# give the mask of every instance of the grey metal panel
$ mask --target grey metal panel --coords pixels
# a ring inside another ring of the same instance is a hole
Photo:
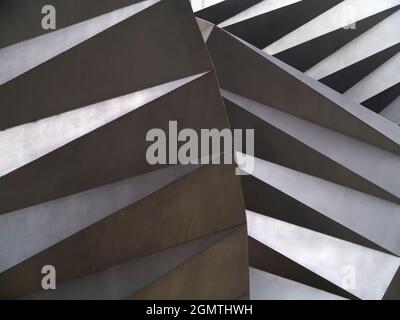
[[[179,165],[159,170],[77,194],[6,214],[0,216],[0,273],[64,239],[98,221],[126,207],[196,169],[199,166],[183,166]]]
[[[386,300],[394,300],[398,301],[400,297],[400,268],[399,268],[390,285],[383,299]]]
[[[250,299],[253,300],[345,300],[345,298],[331,294],[321,290],[298,283],[254,268],[250,268]]]
[[[242,186],[246,205],[246,209],[256,212],[293,224],[312,230],[373,249],[384,252],[390,253],[390,251],[350,229],[344,225],[317,211],[311,208],[297,199],[291,197],[283,192],[260,180],[250,175],[241,177]]]
[[[341,2],[343,0],[327,0],[323,1],[317,0],[303,0],[265,13],[235,24],[226,26],[225,29],[229,32],[260,49],[265,48],[290,32],[300,27],[305,23],[310,20]]]
[[[363,105],[369,109],[374,111],[378,113],[391,103],[395,101],[395,100],[400,94],[400,82],[395,85],[385,90],[363,102],[362,105]]]
[[[255,136],[254,155],[259,158],[270,161],[289,168],[311,175],[366,193],[394,202],[399,202],[399,198],[384,190],[367,179],[345,167],[321,152],[302,142],[294,136],[288,134],[280,128],[274,126],[225,99],[225,103],[229,117],[230,122],[233,128],[243,129],[254,128],[256,133]]]
[[[386,49],[367,58],[363,60],[353,64],[326,77],[320,80],[323,83],[327,85],[337,91],[343,93],[354,85],[394,55],[400,51],[400,42],[398,44]]]
[[[395,153],[399,153],[400,147],[400,132],[398,127],[383,119],[378,115],[362,106],[353,102],[347,98],[289,66],[238,39],[234,38],[224,31],[214,28],[207,42],[212,59],[216,68],[219,82],[222,88],[280,110],[344,134]]]
[[[285,255],[290,259],[304,266],[308,269],[320,275],[336,285],[363,299],[382,299],[400,264],[400,258],[360,246],[286,223],[251,212],[247,211],[248,232],[250,236],[275,250]],[[344,268],[349,266],[355,270],[356,278],[356,287],[347,287],[343,277]]]
[[[400,124],[400,97],[399,97],[396,99],[381,112],[380,114],[384,117],[392,121],[397,124]]]
[[[208,38],[211,33],[214,26],[214,25],[202,19],[198,18],[196,18],[197,22],[198,22],[199,28],[202,34],[203,38],[204,41],[206,42]]]
[[[280,39],[266,48],[264,51],[270,54],[275,54],[282,51],[300,44],[327,33],[340,28],[345,27],[357,21],[382,11],[400,4],[400,0],[382,0],[378,1],[374,0],[346,0],[340,2],[334,7],[320,15],[284,37]]]
[[[308,70],[306,74],[316,79],[321,79],[327,76],[345,68],[355,63],[386,49],[400,42],[400,33],[398,32],[398,26],[400,22],[400,9],[390,16],[366,32],[343,47]]]
[[[395,254],[400,256],[400,236],[399,232],[400,228],[400,205],[361,193],[354,190],[319,179],[257,158],[252,158],[254,162],[251,174],[255,177],[322,214],[339,223],[342,224],[357,233],[371,240]],[[241,167],[245,172],[247,167]]]
[[[283,254],[274,250],[251,237],[249,237],[249,256],[250,266],[255,268],[286,279],[336,295],[345,298],[355,300],[360,299],[325,279],[318,274],[304,267]]]
[[[282,51],[275,55],[275,57],[303,72],[307,70],[357,37],[387,17],[400,7],[398,6],[376,14],[357,22],[354,29],[349,29],[341,28],[303,43],[292,48]],[[346,76],[352,80],[353,77],[357,77],[359,75],[350,73]],[[341,86],[341,82],[338,81],[337,86]],[[345,82],[348,78],[344,78]],[[333,87],[335,90],[340,91]]]
[[[200,11],[196,12],[196,16],[200,18],[210,22],[214,24],[218,24],[243,11],[255,4],[260,2],[264,0],[245,0],[247,1],[239,0],[227,0],[229,1],[224,1],[213,6],[204,9]]]
[[[238,13],[226,20],[218,24],[219,27],[222,28],[250,19],[255,17],[272,11],[286,6],[298,2],[302,0],[264,0],[258,3],[257,3],[246,9]]]
[[[222,90],[222,96],[266,122],[270,124],[313,149],[319,152],[391,194],[400,199],[400,156],[359,141],[309,122],[292,116],[288,114],[227,91]]]
[[[227,0],[190,0],[191,5],[194,12],[196,12],[204,9],[222,2]]]
[[[400,72],[397,71],[400,69],[400,53],[398,53],[391,58],[367,76],[345,92],[344,94],[359,103],[361,103],[380,93],[397,84],[400,82]]]

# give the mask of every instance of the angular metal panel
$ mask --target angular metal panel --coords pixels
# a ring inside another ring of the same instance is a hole
[[[130,296],[129,299],[150,300],[167,299],[183,299],[187,297],[198,300],[207,299],[235,299],[248,293],[249,282],[248,269],[244,271],[245,266],[247,266],[247,248],[238,245],[246,240],[246,231],[245,227],[241,227],[208,249],[185,263],[181,266],[160,278],[151,285]]]
[[[320,275],[336,285],[363,299],[382,299],[400,264],[399,258],[318,233],[251,212],[247,211],[248,232],[250,236],[275,250],[285,255],[290,259],[304,266],[308,269]],[[347,286],[343,273],[349,267],[355,270],[356,286]]]

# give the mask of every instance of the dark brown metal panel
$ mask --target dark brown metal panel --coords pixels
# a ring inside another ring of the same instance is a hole
[[[57,271],[57,281],[61,282],[80,277],[146,255],[157,252],[172,246],[240,225],[245,224],[244,204],[241,194],[240,178],[234,175],[234,165],[208,165],[181,179],[165,187],[159,191],[85,229],[34,256],[22,263],[0,274],[0,298],[15,298],[41,289],[41,268],[45,265],[53,265]],[[223,246],[227,252],[239,253],[237,265],[231,270],[236,277],[241,276],[245,269],[247,273],[246,244],[242,237],[235,242],[229,250]],[[229,257],[223,257],[227,266],[232,266]],[[240,292],[222,291],[239,297]],[[214,260],[205,260],[209,264]],[[207,292],[211,298],[212,292]]]
[[[249,293],[249,283],[247,247],[242,245],[247,241],[246,227],[240,227],[224,239],[162,277],[147,287],[132,295],[129,299],[141,300],[176,299],[228,299],[232,300]]]
[[[112,98],[213,69],[196,22],[187,1],[175,1],[167,0],[159,3],[141,12],[20,76],[0,86],[0,130],[50,116]]]
[[[98,186],[141,174],[160,168],[160,165],[154,166],[150,165],[146,158],[146,149],[153,143],[145,141],[148,131],[154,128],[159,128],[169,133],[169,120],[177,120],[179,130],[186,128],[192,128],[200,134],[200,129],[213,128],[221,129],[229,127],[214,73],[212,72],[139,109],[100,128],[11,173],[0,178],[0,214],[93,188]]]
[[[400,153],[399,144],[367,125],[357,117],[342,108],[340,104],[349,104],[349,108],[357,108],[350,101],[338,95],[334,95],[330,89],[302,74],[295,71],[290,67],[267,55],[263,55],[249,47],[222,30],[214,28],[207,42],[208,47],[215,67],[221,88],[272,107],[347,135],[365,142],[396,153]],[[326,95],[335,97],[333,101]]]
[[[136,259],[131,260],[127,262],[74,280],[61,283],[57,283],[57,290],[43,290],[21,297],[22,300],[69,300],[73,299],[84,300],[112,300],[125,299],[133,293],[142,289],[153,282],[157,279],[208,248],[222,239],[232,232],[232,229],[222,231],[191,241],[186,242],[159,252]],[[245,240],[242,245],[246,246],[247,242]]]
[[[41,12],[44,5],[53,5],[56,10],[56,28],[60,29],[68,26],[94,17],[125,6],[142,1],[142,0],[54,0],[2,0],[0,3],[0,48],[34,37],[53,31],[54,30],[44,30],[41,25],[41,21],[44,16]]]
[[[166,165],[150,165],[146,157],[147,148],[153,143],[145,140],[150,129],[161,129],[168,134],[169,121],[178,121],[178,130],[192,128],[199,134],[201,129],[223,129],[229,126],[213,67],[188,1],[184,0],[164,0],[139,13],[0,86],[0,130],[26,123],[190,76],[208,72],[195,80],[7,174],[0,178],[0,214],[9,213],[15,210],[70,195],[159,169]],[[64,284],[70,280],[80,282],[83,295],[91,284],[80,280],[87,276],[194,240],[209,236],[213,237],[237,227],[241,229],[220,243],[183,267],[192,276],[166,299],[178,294],[191,299],[197,294],[205,298],[233,298],[249,294],[246,221],[240,178],[235,175],[235,165],[226,165],[206,165],[140,200],[116,212],[82,230],[48,243],[30,254],[29,258],[0,274],[0,298],[17,298],[42,289],[42,266],[49,265],[55,266],[57,283]],[[133,2],[128,0],[104,1],[95,9],[89,5],[99,1],[54,1],[45,2],[56,5],[58,27],[72,24]],[[28,18],[22,29],[17,28],[0,45],[8,44],[45,33],[35,27],[30,31],[26,30],[38,18],[34,15]],[[25,8],[20,1],[4,1],[0,6],[14,11],[8,18],[34,11],[43,2],[39,0]],[[64,18],[65,13],[73,15],[74,6],[82,11],[73,18]],[[187,249],[186,254],[196,255],[198,251]],[[153,281],[150,274],[146,274],[148,281]]]

